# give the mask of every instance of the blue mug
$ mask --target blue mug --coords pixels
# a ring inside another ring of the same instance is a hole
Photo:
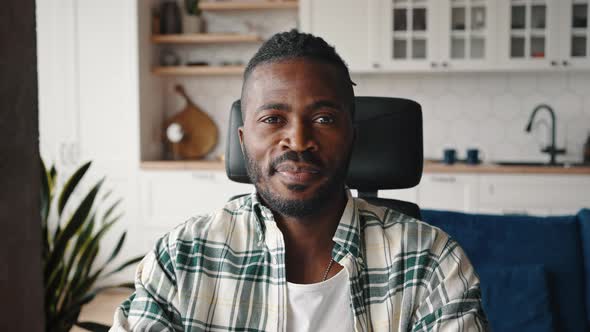
[[[475,165],[480,163],[479,154],[479,149],[467,149],[466,158],[466,163],[471,165]]]
[[[455,163],[456,159],[456,150],[454,149],[445,149],[443,155],[443,160],[444,164],[451,165]]]

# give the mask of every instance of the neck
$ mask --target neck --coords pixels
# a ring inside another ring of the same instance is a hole
[[[298,218],[281,215],[275,215],[276,222],[284,237],[286,248],[287,280],[291,282],[307,284],[320,281],[328,265],[332,258],[331,254],[333,246],[333,237],[347,203],[347,194],[343,191],[323,209],[312,215]],[[342,268],[335,263],[328,276],[332,276]]]

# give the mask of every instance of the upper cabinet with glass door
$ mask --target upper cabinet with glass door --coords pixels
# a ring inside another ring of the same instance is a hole
[[[381,31],[386,31],[381,50],[381,56],[387,68],[406,70],[442,70],[485,69],[492,66],[494,56],[495,32],[494,14],[496,9],[495,0],[384,0],[382,26]]]
[[[556,59],[560,58],[560,19],[560,9],[563,5],[564,0],[501,0],[498,18],[499,23],[498,48],[499,52],[498,56],[502,67],[509,69],[555,68],[558,64]]]
[[[435,43],[436,39],[435,7],[436,1],[420,0],[382,0],[382,4],[380,32],[384,34],[379,46],[381,62],[385,68],[397,70],[419,70],[430,69],[432,60],[437,58]]]
[[[441,65],[450,69],[487,69],[492,67],[494,59],[495,41],[495,0],[446,0],[440,1],[439,16],[442,37],[439,38],[441,54],[439,62],[433,62],[434,66]]]
[[[560,16],[560,20],[562,22],[562,29],[560,32],[562,44],[561,49],[561,58],[553,61],[560,61],[560,66],[575,68],[590,68],[590,29],[588,19],[590,15],[590,0],[570,0],[564,2]]]

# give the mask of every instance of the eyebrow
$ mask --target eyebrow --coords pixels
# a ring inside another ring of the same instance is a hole
[[[321,100],[316,102],[315,102],[308,106],[307,109],[310,110],[314,110],[319,109],[325,107],[331,108],[336,110],[341,111],[343,110],[343,106],[337,103],[327,100]]]
[[[319,109],[325,107],[331,108],[339,111],[343,110],[342,105],[328,100],[321,100],[317,101],[306,107],[307,110],[314,110]],[[268,103],[258,107],[255,111],[256,113],[264,110],[273,109],[284,111],[291,111],[291,107],[287,104],[283,103]]]
[[[288,111],[292,110],[290,109],[292,108],[288,105],[284,103],[266,103],[268,104],[264,104],[256,109],[255,111],[256,113],[264,110],[273,109]]]

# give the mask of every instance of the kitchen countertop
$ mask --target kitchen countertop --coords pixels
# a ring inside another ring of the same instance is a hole
[[[447,165],[440,162],[432,161],[425,161],[423,172],[426,173],[451,173],[502,174],[556,174],[571,175],[573,174],[590,175],[590,166],[574,166],[570,167],[558,166],[508,166],[489,163],[484,163],[476,165],[470,165],[463,163],[456,163],[452,165]]]
[[[471,173],[475,174],[479,173],[496,174],[565,174],[563,175],[573,174],[590,175],[590,165],[566,167],[562,166],[547,166],[513,165],[509,166],[490,163],[484,163],[476,165],[469,165],[463,162],[458,162],[452,165],[448,165],[444,164],[440,161],[430,160],[424,160],[424,173]],[[166,171],[175,170],[194,170],[217,171],[225,171],[225,166],[222,160],[187,160],[185,161],[141,161],[141,168],[144,170],[162,170]]]

